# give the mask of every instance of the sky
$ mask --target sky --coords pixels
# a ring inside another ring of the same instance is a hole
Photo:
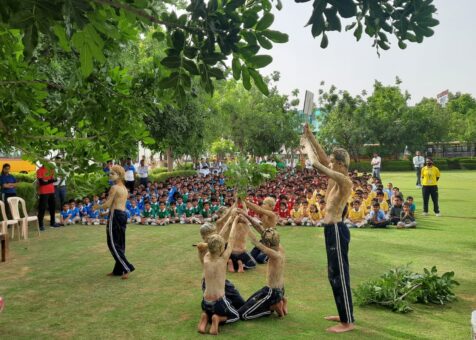
[[[314,92],[316,102],[321,80],[325,82],[327,87],[333,84],[339,89],[349,91],[352,95],[360,94],[363,89],[371,94],[374,81],[378,80],[387,85],[394,85],[396,75],[402,80],[401,89],[409,91],[412,97],[409,103],[413,104],[425,97],[435,97],[439,93],[447,89],[453,92],[471,93],[476,98],[476,10],[476,0],[434,0],[437,11],[436,19],[441,23],[434,28],[435,33],[432,37],[423,39],[423,43],[409,43],[405,51],[398,48],[397,41],[393,38],[390,50],[385,51],[381,50],[379,58],[370,38],[364,32],[360,41],[356,42],[353,31],[345,32],[344,28],[348,23],[343,20],[343,32],[329,32],[329,46],[325,49],[320,48],[320,37],[314,39],[311,34],[311,27],[304,27],[308,20],[312,10],[312,2],[297,4],[292,0],[285,0],[283,10],[275,12],[275,21],[271,28],[289,34],[289,42],[285,44],[275,44],[272,50],[265,50],[259,53],[271,54],[274,63],[262,70],[262,74],[268,74],[275,70],[281,72],[281,78],[277,86],[282,94],[291,94],[292,89],[299,88],[302,107],[305,89]]]

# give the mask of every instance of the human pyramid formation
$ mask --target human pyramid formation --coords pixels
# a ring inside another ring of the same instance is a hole
[[[203,242],[197,245],[200,260],[203,266],[203,276],[202,283],[203,297],[201,305],[202,312],[197,330],[202,334],[206,333],[208,324],[211,323],[209,333],[214,335],[218,334],[219,323],[231,323],[240,320],[249,320],[270,315],[275,311],[280,318],[287,314],[287,301],[284,289],[284,274],[285,256],[283,247],[281,246],[278,232],[273,228],[277,221],[276,215],[271,211],[275,203],[272,197],[264,204],[264,208],[257,209],[252,203],[249,208],[262,215],[262,221],[249,216],[246,210],[247,203],[243,203],[244,209],[238,208],[236,204],[226,210],[217,222],[216,227],[210,223],[205,223],[200,229]],[[245,301],[232,283],[226,279],[226,267],[234,273],[236,264],[239,272],[244,272],[243,267],[250,268],[257,263],[246,253],[246,241],[248,237],[255,246],[252,253],[262,263],[267,263],[267,281],[265,286]],[[261,241],[257,239],[250,226],[254,227],[261,236]],[[271,214],[263,213],[263,209]]]

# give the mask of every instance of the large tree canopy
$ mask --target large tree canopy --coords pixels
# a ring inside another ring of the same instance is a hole
[[[52,150],[65,154],[72,165],[86,168],[94,161],[100,161],[133,153],[137,142],[154,143],[144,123],[145,118],[173,107],[177,109],[186,105],[189,97],[203,90],[212,95],[216,80],[225,79],[230,64],[230,74],[248,90],[254,85],[265,95],[270,95],[267,83],[258,71],[272,62],[272,58],[266,53],[274,44],[287,42],[288,36],[271,28],[274,20],[273,5],[281,10],[282,1],[258,0],[194,0],[186,1],[160,0],[2,0],[0,8],[0,150],[19,149],[31,159],[42,159]],[[327,46],[327,31],[341,30],[340,18],[351,21],[347,29],[355,28],[354,33],[359,40],[362,30],[373,37],[378,47],[384,49],[388,48],[387,33],[396,36],[402,49],[405,41],[420,42],[432,33],[431,27],[438,23],[434,18],[435,9],[431,0],[385,1],[381,0],[335,1],[315,0],[311,20],[313,36],[322,36],[321,48]],[[254,152],[262,153],[254,147]]]

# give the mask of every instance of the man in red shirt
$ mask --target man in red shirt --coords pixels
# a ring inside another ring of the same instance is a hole
[[[46,168],[43,164],[36,172],[37,176],[38,186],[39,199],[38,214],[38,218],[40,230],[45,230],[43,221],[46,209],[46,206],[48,206],[50,215],[50,223],[51,227],[57,228],[61,225],[55,222],[55,190],[54,186],[55,178],[55,173],[53,168]]]

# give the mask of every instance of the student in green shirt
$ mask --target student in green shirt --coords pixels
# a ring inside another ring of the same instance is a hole
[[[156,216],[153,210],[152,209],[150,202],[146,202],[145,205],[144,210],[141,211],[141,224],[145,225],[146,224],[152,225],[156,225]]]
[[[192,223],[197,224],[201,224],[203,223],[202,210],[199,206],[198,203],[198,199],[194,198],[192,201],[193,211]]]
[[[203,208],[201,212],[201,217],[202,217],[204,222],[211,222],[213,213],[210,208],[210,204],[207,200],[204,204]]]
[[[169,213],[167,209],[166,210],[166,206],[165,202],[160,202],[158,211],[157,212],[157,224],[161,226],[169,224]]]
[[[169,222],[172,223],[176,223],[180,222],[180,218],[178,213],[177,211],[176,204],[175,202],[171,202],[168,208],[169,218]]]
[[[193,223],[192,220],[194,213],[194,209],[191,202],[187,202],[186,207],[182,216],[181,217],[181,224],[185,224],[185,223],[189,224]]]

